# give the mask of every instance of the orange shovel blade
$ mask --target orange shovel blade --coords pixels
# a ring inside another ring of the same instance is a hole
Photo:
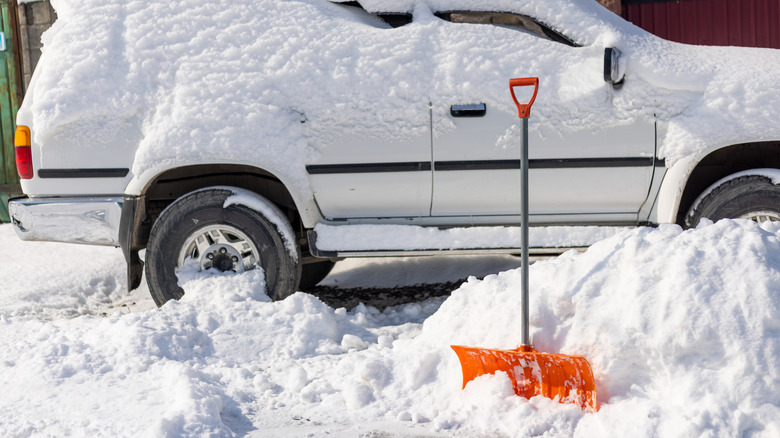
[[[513,350],[502,350],[459,346],[451,346],[458,356],[462,365],[464,389],[469,381],[484,374],[493,374],[497,371],[505,371],[513,383],[514,390],[517,395],[529,398],[539,395],[565,403],[577,404],[583,409],[597,410],[595,381],[590,364],[584,357],[556,354],[540,353],[530,347],[523,347]]]

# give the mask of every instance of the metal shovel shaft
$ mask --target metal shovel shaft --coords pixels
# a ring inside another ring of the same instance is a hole
[[[528,118],[522,118],[521,165],[521,246],[521,296],[522,318],[521,323],[522,327],[521,340],[521,346],[531,346],[530,333],[529,292],[529,246],[528,242],[529,236],[529,190],[528,165],[529,161],[528,156]]]
[[[579,405],[582,409],[594,411],[598,410],[595,381],[591,367],[587,360],[581,356],[541,353],[531,347],[530,336],[529,293],[529,186],[528,117],[538,89],[538,78],[516,78],[509,81],[512,97],[518,108],[518,114],[522,121],[521,146],[521,249],[522,253],[521,280],[521,338],[522,346],[513,350],[504,350],[451,345],[461,363],[463,374],[463,388],[469,381],[486,374],[494,374],[499,371],[506,373],[513,385],[514,392],[520,396],[530,398],[540,395],[557,400],[562,403],[571,403]],[[514,90],[516,86],[534,86],[534,92],[529,102],[522,105],[517,99]]]

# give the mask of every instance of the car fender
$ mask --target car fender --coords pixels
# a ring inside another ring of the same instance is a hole
[[[676,161],[672,166],[667,168],[657,195],[657,200],[649,218],[652,223],[675,223],[683,193],[688,180],[699,161],[702,157],[689,157]]]
[[[319,209],[316,204],[308,179],[294,178],[276,169],[262,167],[253,165],[259,170],[271,175],[282,183],[290,194],[305,227],[312,228],[323,219]],[[146,169],[138,175],[134,175],[126,187],[124,195],[133,196],[139,196],[146,192],[151,183],[162,174],[173,168],[162,165]],[[190,165],[246,165],[251,163],[231,161],[222,161],[220,162],[202,163],[177,162],[175,167],[184,167]]]

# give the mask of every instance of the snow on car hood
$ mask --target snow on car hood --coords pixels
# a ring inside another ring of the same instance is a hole
[[[731,143],[780,138],[780,130],[772,101],[780,92],[780,56],[777,50],[693,47],[664,41],[636,28],[590,0],[403,1],[367,0],[361,2],[368,10],[411,10],[415,21],[395,30],[360,10],[322,0],[140,1],[52,0],[60,18],[43,37],[44,52],[19,115],[19,123],[33,126],[33,141],[57,149],[56,138],[69,138],[67,143],[112,148],[119,136],[129,145],[138,145],[131,171],[140,181],[165,168],[206,161],[259,162],[304,193],[310,189],[303,165],[346,133],[397,140],[423,133],[431,126],[426,109],[430,102],[480,101],[509,114],[515,111],[505,83],[510,77],[540,76],[541,84],[531,123],[532,129],[549,133],[557,130],[594,131],[608,123],[629,125],[638,119],[659,121],[659,154],[670,164],[686,156]],[[432,12],[455,9],[499,9],[531,15],[568,36],[582,47],[573,48],[500,27],[456,25],[436,18]],[[626,68],[625,86],[616,90],[603,81],[603,48],[618,47]],[[433,113],[435,137],[455,128],[449,113]],[[516,128],[496,135],[496,148],[504,141],[518,141]]]

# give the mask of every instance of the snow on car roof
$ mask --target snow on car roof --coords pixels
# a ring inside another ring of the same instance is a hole
[[[454,103],[476,99],[509,114],[514,110],[505,85],[509,77],[538,76],[542,82],[530,128],[550,136],[563,130],[596,130],[607,120],[628,125],[639,119],[659,122],[659,155],[671,163],[712,146],[780,138],[773,101],[780,92],[780,55],[772,49],[702,48],[671,43],[647,34],[590,0],[472,0],[360,1],[368,11],[413,11],[413,23],[393,29],[358,8],[335,4],[326,0],[225,0],[196,4],[187,0],[151,1],[53,0],[59,19],[43,38],[43,55],[19,115],[19,123],[32,125],[35,142],[68,139],[68,143],[109,148],[121,137],[124,148],[138,147],[132,172],[138,182],[171,164],[196,163],[217,156],[225,162],[265,162],[270,172],[288,176],[285,182],[305,191],[308,186],[303,164],[345,133],[390,139],[419,135],[429,127],[427,112],[414,112],[432,101]],[[583,46],[573,48],[496,26],[459,25],[438,19],[433,11],[495,9],[514,11],[536,18]],[[603,81],[603,48],[619,47],[626,70],[625,84],[617,91]],[[434,136],[455,128],[449,114],[434,114]],[[516,128],[496,135],[496,148],[506,141],[518,141]]]

